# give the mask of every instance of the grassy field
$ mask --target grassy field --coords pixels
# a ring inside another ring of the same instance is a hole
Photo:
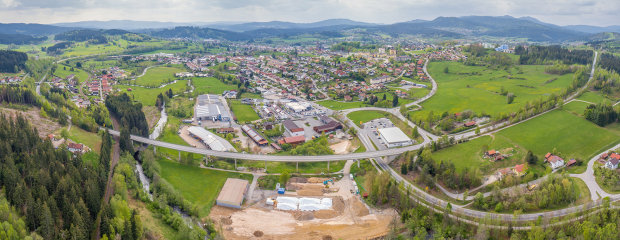
[[[214,203],[220,190],[227,178],[239,178],[251,181],[252,177],[251,175],[204,169],[192,166],[184,165],[164,159],[159,159],[158,161],[161,167],[161,177],[168,181],[171,185],[181,193],[183,197],[197,206],[201,217],[206,217]]]
[[[237,118],[237,121],[241,123],[244,122],[249,122],[254,121],[260,119],[260,118],[250,105],[246,104],[242,104],[240,101],[236,100],[230,100],[230,106],[231,110]]]
[[[70,139],[78,143],[82,143],[89,147],[90,148],[97,153],[99,153],[101,148],[101,137],[96,133],[94,133],[88,132],[73,125],[69,131],[69,139]],[[56,135],[60,135],[60,129]],[[65,129],[67,128],[62,128]]]
[[[390,115],[390,113],[383,112],[377,111],[355,111],[357,112],[352,112],[347,115],[347,117],[357,125],[361,127],[362,124],[369,121],[380,118],[386,117]]]
[[[88,80],[89,76],[88,73],[80,69],[74,67],[74,71],[70,71],[71,67],[64,65],[57,65],[57,67],[54,73],[54,75],[63,79],[72,74],[76,74],[75,75],[80,83],[84,81]]]
[[[151,87],[156,87],[160,86],[165,83],[172,81],[177,78],[173,75],[176,73],[183,72],[187,71],[184,68],[176,66],[171,67],[163,66],[158,66],[160,67],[155,67],[148,69],[145,75],[135,80],[135,84],[137,85]]]
[[[165,92],[169,89],[173,89],[172,90],[175,94],[186,91],[187,84],[187,80],[178,80],[177,82],[166,86],[162,88],[146,88],[133,86],[121,85],[120,84],[115,86],[116,88],[121,90],[121,92],[127,92],[128,95],[131,96],[137,101],[141,102],[143,105],[154,106],[156,102],[157,94]],[[127,91],[128,87],[132,89],[132,91]]]
[[[513,167],[517,164],[522,164],[526,150],[511,142],[511,140],[502,136],[484,136],[474,140],[448,148],[433,153],[433,159],[438,162],[452,162],[457,170],[463,170],[467,168],[478,168],[485,174],[491,174],[497,169],[508,167]],[[501,161],[492,162],[488,159],[483,158],[484,150],[485,147],[489,150],[495,149],[503,154],[512,154],[513,156]]]
[[[192,83],[195,87],[195,91],[199,94],[221,94],[225,91],[230,90],[236,90],[238,89],[236,85],[230,85],[226,84],[219,80],[213,77],[205,77],[207,78],[200,77],[192,78]]]
[[[432,153],[435,161],[449,161],[455,164],[457,170],[474,167],[480,168],[484,173],[491,173],[500,168],[511,166],[521,163],[525,152],[530,149],[541,161],[547,152],[552,152],[554,148],[558,151],[560,156],[566,159],[576,158],[583,160],[588,160],[594,155],[620,142],[620,131],[616,132],[612,130],[613,126],[602,128],[570,112],[581,102],[574,102],[565,106],[563,110],[556,110],[536,118],[498,132],[492,136],[484,136],[465,143],[460,144]],[[506,149],[512,148],[514,156],[506,160],[492,163],[482,158],[483,146],[505,153]],[[582,170],[577,168],[571,171],[578,172]],[[543,169],[533,169],[538,172]]]
[[[507,70],[495,70],[480,66],[467,66],[462,63],[454,62],[431,62],[429,69],[430,73],[438,83],[438,91],[433,97],[422,104],[423,110],[411,113],[415,117],[427,117],[429,111],[434,111],[437,115],[447,111],[453,113],[471,110],[477,113],[484,113],[493,115],[512,112],[524,106],[526,102],[546,97],[552,94],[560,94],[572,81],[572,74],[558,75],[552,75],[544,73],[545,66],[537,65],[528,65],[518,66],[522,72],[515,68]],[[516,94],[513,104],[507,104],[505,96],[499,95],[502,87],[508,92]],[[446,67],[450,70],[447,74],[443,71]]]
[[[317,101],[316,103],[322,106],[329,108],[333,110],[342,110],[346,109],[362,107],[366,107],[370,106],[370,105],[360,102],[342,102],[331,100],[324,100],[322,101]]]
[[[556,110],[536,118],[498,132],[497,135],[506,137],[522,147],[530,150],[535,154],[541,157],[555,148],[560,154],[559,155],[565,159],[576,158],[584,160],[588,160],[591,156],[604,150],[614,143],[620,142],[620,135],[614,133],[604,128],[598,126],[582,118],[563,110]]]
[[[594,103],[600,103],[605,101],[610,102],[610,103],[614,101],[603,96],[597,92],[587,91],[577,98],[580,100],[582,100]]]

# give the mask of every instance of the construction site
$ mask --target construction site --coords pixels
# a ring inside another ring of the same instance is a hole
[[[368,239],[379,238],[386,235],[390,229],[390,223],[399,217],[394,209],[379,210],[369,207],[362,200],[357,190],[357,186],[348,173],[339,179],[311,177],[310,178],[298,177],[291,178],[284,187],[277,186],[275,190],[254,190],[252,196],[248,196],[242,208],[238,209],[216,206],[211,209],[210,217],[217,225],[225,239]]]

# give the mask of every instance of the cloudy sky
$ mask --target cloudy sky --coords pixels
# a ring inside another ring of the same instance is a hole
[[[620,25],[620,0],[0,0],[0,22],[20,22],[51,23],[96,20],[130,20],[190,22],[237,21],[269,21],[276,20],[300,22],[310,22],[333,18],[346,18],[354,20],[378,23],[389,23],[419,19],[431,20],[439,16],[487,15],[491,16],[510,15],[517,17],[524,16],[531,16],[543,21],[560,25],[584,24],[601,26]]]

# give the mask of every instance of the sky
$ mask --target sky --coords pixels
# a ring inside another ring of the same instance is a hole
[[[620,0],[0,0],[0,23],[15,22],[40,23],[46,24],[63,22],[121,20],[132,20],[174,22],[211,22],[222,21],[231,22],[274,21],[310,22],[336,18],[344,18],[360,21],[376,23],[392,23],[420,19],[431,20],[440,16],[466,16],[473,15],[496,16],[510,15],[515,17],[530,16],[545,22],[561,25],[575,25],[580,24],[601,26],[620,25]]]

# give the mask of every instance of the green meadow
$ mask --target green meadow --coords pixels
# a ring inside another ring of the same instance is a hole
[[[573,74],[557,75],[545,74],[543,65],[520,65],[507,70],[501,69],[491,69],[485,66],[468,66],[458,62],[432,62],[429,66],[429,72],[437,82],[438,90],[434,96],[421,104],[424,110],[412,112],[414,117],[427,117],[430,110],[438,114],[445,112],[453,113],[471,110],[477,113],[484,113],[494,115],[513,112],[524,106],[526,102],[548,97],[552,94],[560,94],[571,84]],[[502,87],[508,92],[516,95],[512,104],[507,104],[505,96],[500,95]],[[447,66],[448,73],[443,72]]]
[[[215,94],[219,95],[228,90],[236,90],[238,89],[236,85],[230,85],[223,82],[213,77],[194,77],[192,79],[192,83],[195,88],[195,92],[198,94]]]
[[[473,167],[480,168],[486,173],[490,173],[500,168],[523,162],[523,153],[530,149],[541,161],[547,152],[551,152],[555,149],[562,158],[567,159],[575,158],[583,160],[588,160],[594,155],[620,142],[620,132],[615,129],[616,125],[611,125],[605,128],[600,127],[573,113],[583,107],[582,102],[573,102],[568,104],[561,110],[556,110],[500,131],[491,136],[485,136],[435,152],[432,157],[437,161],[448,161],[454,163],[456,168],[460,170]],[[493,149],[499,150],[511,148],[517,152],[507,161],[492,163],[482,158],[484,146]]]
[[[240,101],[236,100],[229,100],[230,102],[230,106],[231,110],[234,114],[236,117],[238,122],[241,123],[254,121],[260,119],[258,115],[251,106],[251,105],[246,104],[242,104]]]
[[[130,86],[120,84],[115,86],[116,88],[121,90],[121,92],[127,92],[128,95],[133,97],[137,101],[141,102],[143,105],[154,106],[156,102],[157,95],[160,93],[163,93],[171,89],[175,94],[186,91],[187,84],[187,80],[178,80],[176,83],[170,84],[165,87],[161,88],[146,88],[142,87]],[[128,89],[133,89],[129,92]]]
[[[197,206],[201,217],[207,216],[227,178],[238,178],[245,179],[251,182],[253,177],[249,174],[243,174],[205,169],[193,166],[186,165],[160,158],[158,161],[161,167],[161,177],[170,183],[176,189],[181,193],[184,198]]]
[[[162,84],[170,82],[177,78],[173,75],[176,73],[183,72],[187,71],[183,68],[178,66],[169,67],[165,66],[159,66],[161,67],[156,67],[148,69],[145,75],[136,79],[135,82],[136,85],[151,87],[157,87],[162,85]]]

